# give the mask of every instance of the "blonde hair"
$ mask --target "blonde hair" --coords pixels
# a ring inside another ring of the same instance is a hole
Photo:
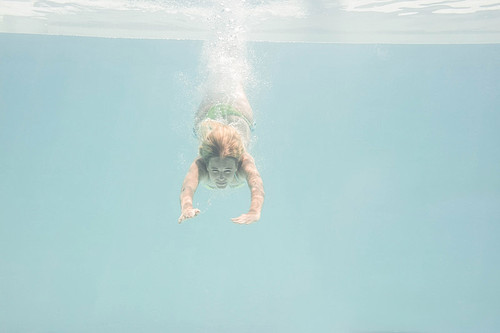
[[[222,158],[229,157],[235,158],[239,162],[245,150],[241,136],[237,130],[232,127],[213,120],[207,119],[201,123],[199,131],[201,139],[201,144],[199,148],[199,153],[204,162],[208,164],[209,159],[213,157],[218,157]]]

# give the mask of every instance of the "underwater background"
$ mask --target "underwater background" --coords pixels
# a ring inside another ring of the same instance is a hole
[[[0,332],[245,332],[499,332],[500,295],[500,44],[365,44],[249,42],[247,46],[252,75],[247,92],[257,120],[251,150],[264,181],[266,199],[259,223],[237,226],[229,221],[249,208],[249,190],[245,188],[218,192],[199,187],[194,202],[202,214],[179,225],[179,190],[190,162],[196,157],[198,144],[192,133],[193,116],[200,101],[200,58],[203,54],[203,42],[195,40],[118,39],[2,33],[0,41]]]

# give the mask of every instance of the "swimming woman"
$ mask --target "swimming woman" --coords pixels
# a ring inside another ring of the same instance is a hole
[[[178,222],[197,216],[201,210],[193,208],[193,196],[200,182],[205,182],[207,187],[211,189],[221,189],[238,187],[247,182],[251,192],[251,204],[248,212],[232,219],[233,222],[240,224],[249,224],[259,220],[264,199],[263,183],[252,156],[247,152],[251,130],[253,126],[253,113],[247,98],[241,86],[235,94],[219,93],[210,93],[202,102],[195,117],[195,133],[200,140],[199,155],[191,165],[183,183],[180,196],[181,212]]]

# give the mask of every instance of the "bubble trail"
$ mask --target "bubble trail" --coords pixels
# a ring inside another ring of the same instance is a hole
[[[248,10],[245,6],[244,1],[233,1],[218,2],[211,8],[211,12],[207,19],[211,32],[211,36],[204,44],[200,63],[203,82],[201,89],[202,94],[223,94],[230,97],[245,87],[252,76],[251,68],[247,59],[246,38],[246,23]]]

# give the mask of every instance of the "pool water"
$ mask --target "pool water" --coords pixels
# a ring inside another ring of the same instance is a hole
[[[249,208],[249,192],[246,188],[220,192],[199,188],[194,203],[203,213],[179,226],[179,190],[190,162],[196,157],[198,143],[192,134],[193,115],[200,100],[200,57],[204,45],[197,41],[135,40],[0,34],[0,305],[1,332],[237,332],[498,332],[500,328],[500,94],[500,45],[437,45],[250,43],[248,47],[253,77],[248,89],[257,124],[251,149],[264,181],[266,196],[261,221],[245,227],[229,221]]]

